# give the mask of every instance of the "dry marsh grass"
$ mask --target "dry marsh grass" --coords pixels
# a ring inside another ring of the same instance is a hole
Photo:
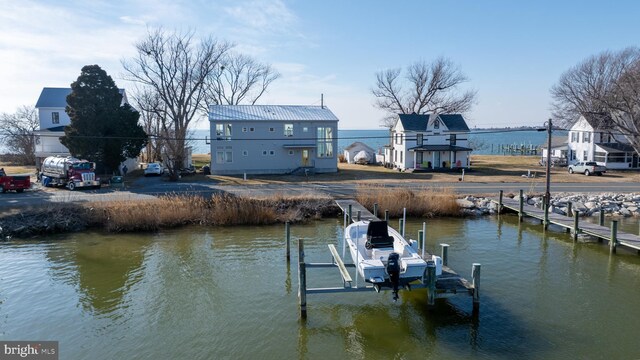
[[[405,207],[408,215],[422,217],[447,216],[461,216],[460,208],[456,201],[457,195],[450,188],[438,189],[428,188],[421,190],[414,191],[402,188],[389,188],[382,186],[363,185],[358,188],[356,199],[364,206],[371,210],[377,202],[379,211],[383,212],[388,209],[390,216],[395,217],[401,216]]]

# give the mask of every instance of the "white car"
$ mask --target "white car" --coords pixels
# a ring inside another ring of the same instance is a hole
[[[152,175],[156,175],[161,176],[164,172],[163,166],[158,163],[151,163],[149,164],[148,164],[144,171],[144,175],[147,176]]]

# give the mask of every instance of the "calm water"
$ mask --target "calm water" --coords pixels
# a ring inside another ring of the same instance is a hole
[[[639,358],[637,336],[640,332],[640,256],[623,251],[610,258],[607,247],[597,243],[572,243],[566,233],[557,230],[543,234],[538,222],[526,222],[519,226],[514,216],[468,219],[440,219],[427,221],[428,247],[433,250],[442,241],[450,244],[450,265],[468,277],[473,261],[482,263],[481,311],[477,322],[471,316],[471,298],[462,297],[439,302],[434,313],[426,311],[425,291],[401,292],[401,299],[395,304],[389,292],[333,295],[309,295],[307,323],[298,321],[297,294],[297,269],[284,263],[283,226],[218,228],[190,228],[153,234],[114,235],[78,234],[53,237],[39,241],[13,241],[0,244],[0,340],[60,340],[61,359],[246,359],[250,358],[271,359],[372,359],[475,358],[498,359]],[[305,239],[308,261],[329,261],[328,244],[341,237],[341,219],[292,226],[292,235]],[[338,286],[341,282],[335,269],[312,269],[308,274],[310,286]],[[421,222],[410,221],[406,231],[416,234]]]

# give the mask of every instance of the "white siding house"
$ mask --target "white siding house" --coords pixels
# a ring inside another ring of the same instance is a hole
[[[557,164],[566,165],[568,158],[568,145],[567,143],[568,139],[564,136],[559,136],[551,138],[551,156],[552,164]],[[548,150],[547,149],[548,144],[545,140],[545,143],[541,145],[542,155],[540,163],[542,164],[546,163],[547,155]]]
[[[337,172],[337,132],[338,118],[325,106],[244,105],[210,105],[209,110],[211,141],[211,170],[213,174],[282,174],[308,171],[318,173]]]
[[[365,144],[361,142],[355,142],[344,149],[344,156],[347,163],[351,164],[355,163],[354,157],[359,153],[363,151],[368,155],[370,163],[376,163],[376,153],[374,149]]]
[[[596,161],[599,165],[603,165],[610,169],[635,169],[640,168],[638,155],[633,148],[623,136],[615,133],[610,126],[610,121],[607,116],[590,114],[586,116],[581,116],[578,120],[571,128],[568,134],[568,161],[570,165],[581,161]]]
[[[67,148],[60,143],[60,139],[64,134],[64,127],[70,124],[70,119],[65,110],[67,105],[66,98],[72,92],[71,88],[54,88],[44,87],[35,106],[38,110],[40,123],[39,130],[34,131],[35,139],[35,145],[36,167],[40,167],[42,160],[47,157],[56,155],[69,156],[70,154]],[[122,165],[126,164],[129,169],[134,169],[138,164],[137,159],[127,159]],[[120,93],[122,96],[122,105],[128,103],[125,90],[120,88]]]
[[[463,117],[459,114],[420,115],[415,114],[400,114],[394,126],[391,130],[391,143],[385,150],[385,161],[388,166],[402,170],[447,169],[468,167],[470,154],[472,149],[468,147],[468,141],[467,136],[470,131]]]

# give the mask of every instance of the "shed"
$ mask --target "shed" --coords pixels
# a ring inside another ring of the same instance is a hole
[[[356,162],[354,158],[355,156],[362,151],[366,152],[369,156],[374,162],[376,158],[375,150],[365,144],[361,142],[355,142],[344,149],[344,156],[346,161],[351,164]]]

